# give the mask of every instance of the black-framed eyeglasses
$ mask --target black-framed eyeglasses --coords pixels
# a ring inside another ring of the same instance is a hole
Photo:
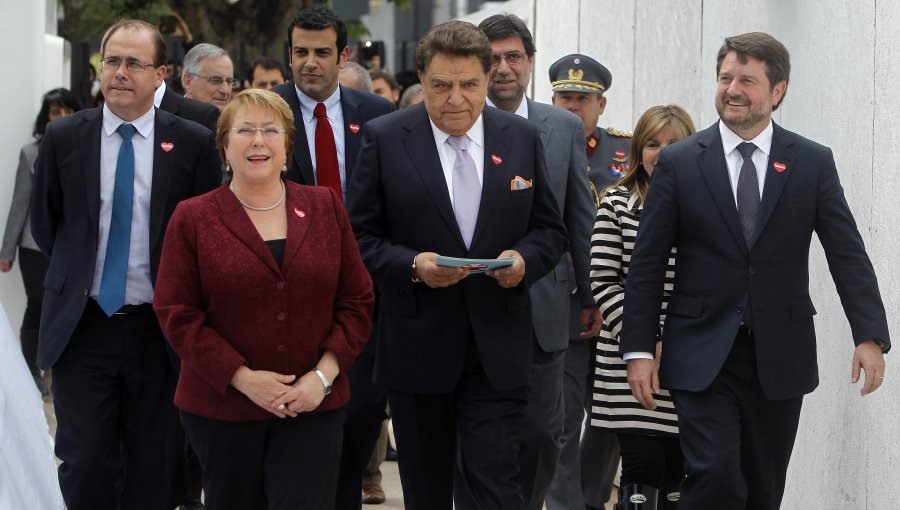
[[[213,76],[208,76],[208,77],[197,74],[189,73],[193,76],[205,80],[210,84],[217,87],[223,85],[221,84],[226,83],[233,88],[236,85],[237,81],[236,79],[231,77]]]
[[[126,69],[131,72],[142,72],[148,68],[156,68],[163,64],[156,64],[154,63],[146,64],[136,59],[125,59],[124,62]],[[119,70],[123,62],[123,59],[119,57],[108,57],[101,59],[101,69]]]
[[[515,65],[523,62],[526,56],[525,53],[515,51],[513,52],[509,52],[505,54],[492,54],[492,63],[495,67],[500,65],[501,60],[505,60],[508,65]]]

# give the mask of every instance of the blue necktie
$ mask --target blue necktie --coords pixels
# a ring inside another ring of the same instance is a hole
[[[124,305],[128,262],[130,246],[134,181],[134,152],[131,138],[136,132],[135,126],[128,124],[122,124],[117,129],[123,140],[119,150],[116,168],[112,211],[105,258],[98,300],[101,307],[107,315],[111,316]]]

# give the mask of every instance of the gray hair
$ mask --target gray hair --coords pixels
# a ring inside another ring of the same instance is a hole
[[[189,50],[186,54],[183,60],[182,74],[198,75],[200,71],[201,62],[209,58],[230,57],[227,51],[215,45],[207,43],[201,43]]]
[[[372,93],[373,89],[372,81],[365,67],[355,62],[347,61],[345,66],[340,72],[356,72],[359,89],[365,92]]]
[[[402,109],[408,107],[414,98],[419,95],[423,93],[423,86],[419,83],[415,83],[417,84],[410,85],[403,93],[401,98],[399,102],[399,108]]]

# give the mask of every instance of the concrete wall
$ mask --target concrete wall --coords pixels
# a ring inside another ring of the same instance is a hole
[[[895,168],[900,157],[900,109],[895,87],[900,75],[900,3],[871,0],[745,0],[741,1],[667,0],[533,0],[528,7],[509,1],[510,11],[530,21],[538,48],[532,98],[547,103],[551,96],[547,71],[550,64],[565,54],[579,52],[593,56],[606,65],[614,75],[601,125],[630,129],[647,106],[674,102],[687,108],[700,128],[714,123],[715,58],[724,36],[753,31],[767,31],[783,42],[792,53],[792,77],[785,102],[775,114],[775,122],[833,148],[845,192],[877,272],[892,331],[900,331],[900,264],[896,263],[900,245],[900,225],[894,212],[900,193],[900,175]],[[811,292],[816,306],[821,386],[806,398],[782,509],[857,509],[884,510],[900,508],[900,423],[900,377],[889,354],[887,378],[880,391],[861,400],[858,386],[849,384],[852,349],[850,332],[818,241],[813,242],[810,270]],[[485,16],[475,13],[467,17],[476,23]]]

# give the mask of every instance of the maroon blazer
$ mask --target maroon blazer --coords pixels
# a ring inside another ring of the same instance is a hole
[[[210,418],[231,421],[268,419],[274,417],[229,384],[239,366],[301,376],[314,368],[326,348],[335,352],[341,369],[331,392],[316,411],[332,410],[346,404],[350,394],[346,374],[369,337],[374,298],[371,280],[362,262],[344,207],[330,189],[309,187],[287,182],[286,212],[288,217],[287,241],[281,269],[233,193],[224,185],[209,193],[180,203],[174,212],[166,234],[155,290],[154,306],[164,333],[183,361],[175,397],[175,405],[185,411]]]

